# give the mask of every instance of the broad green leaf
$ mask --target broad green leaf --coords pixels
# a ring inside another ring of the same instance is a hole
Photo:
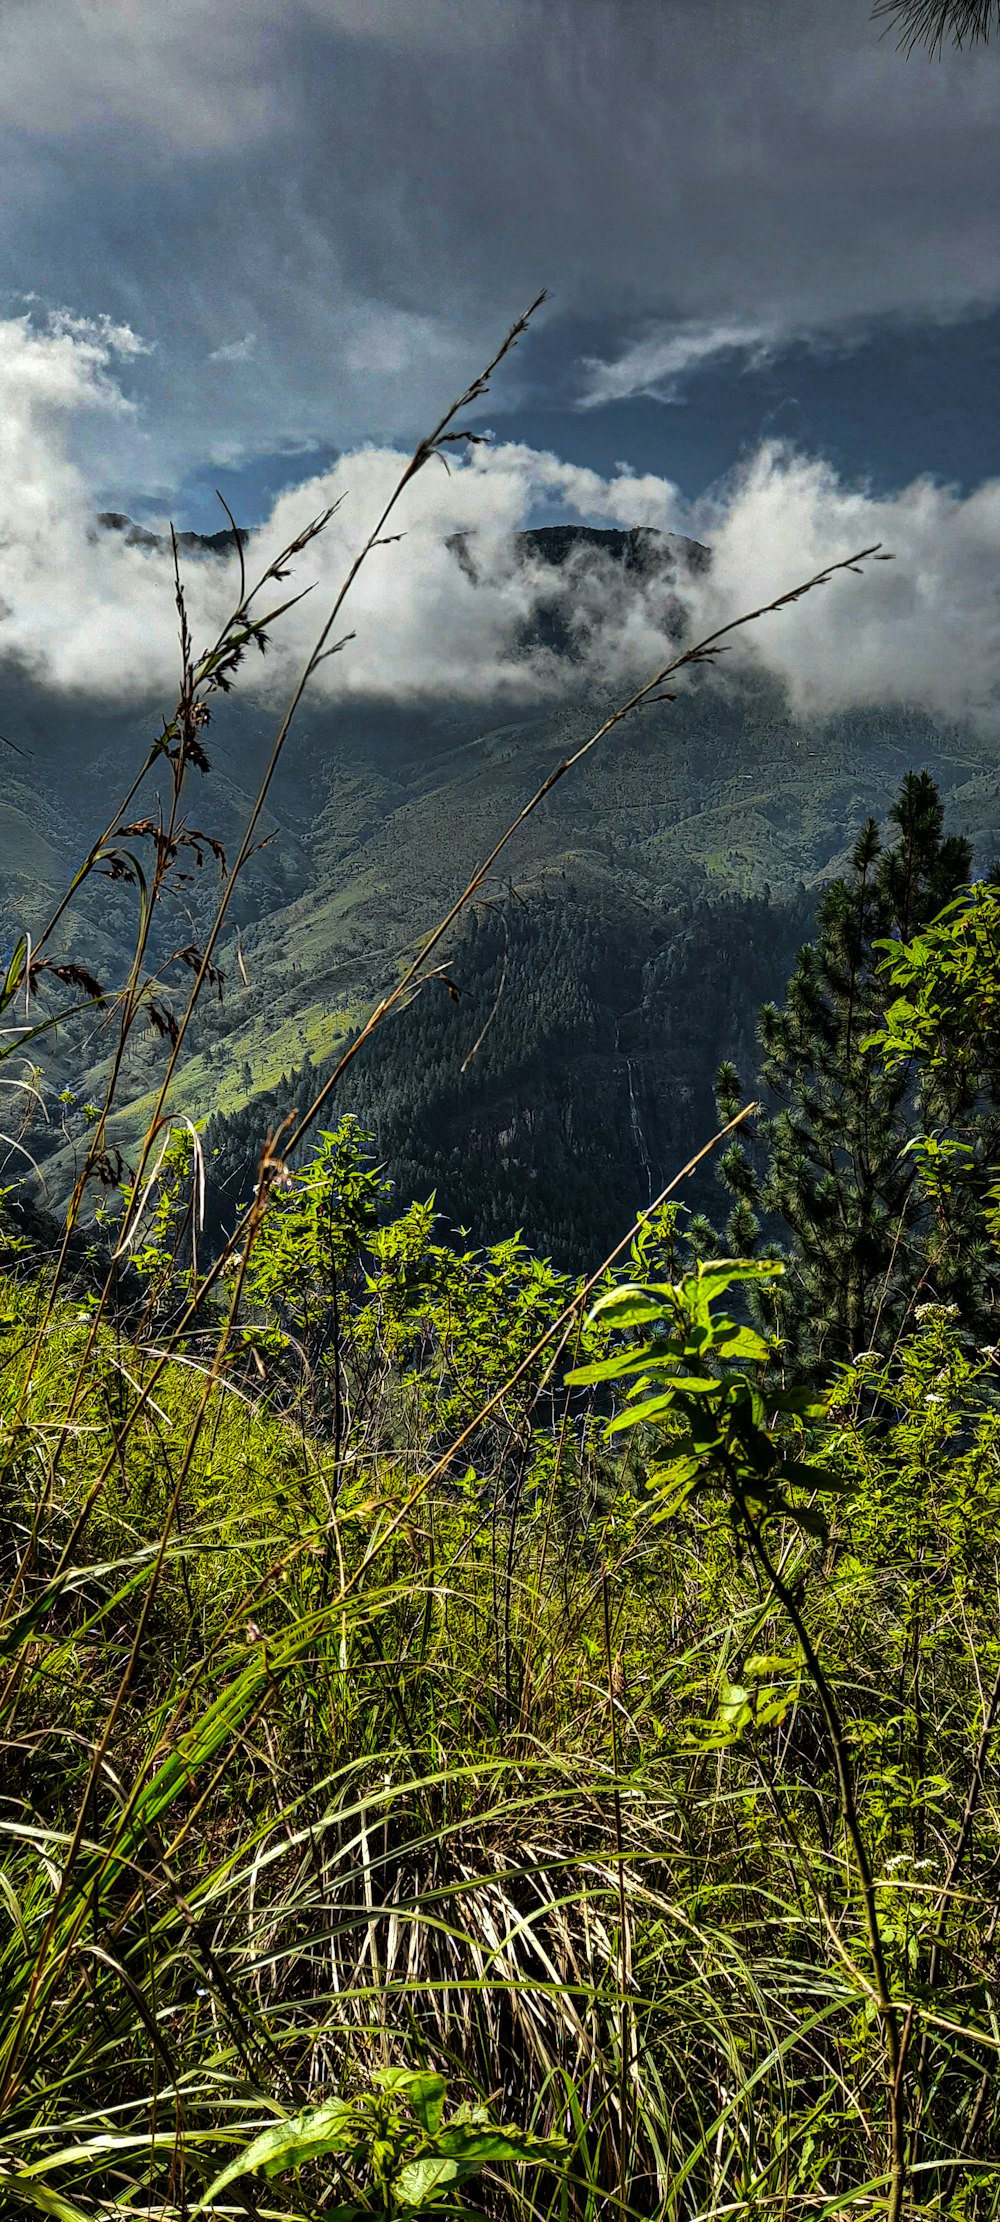
[[[750,1693],[739,1684],[731,1683],[724,1676],[720,1688],[716,1715],[696,1732],[696,1742],[703,1747],[718,1749],[736,1740],[751,1720],[753,1709]]]
[[[445,2078],[435,2073],[412,2071],[398,2068],[375,2071],[372,2080],[381,2087],[405,2097],[424,2130],[431,2136],[436,2135],[440,2125],[447,2085]]]
[[[728,1359],[755,1359],[763,1361],[770,1355],[771,1345],[753,1329],[741,1327],[733,1331],[726,1331],[715,1340],[713,1346],[716,1356]]]
[[[469,2125],[449,2123],[441,2133],[437,2141],[439,2151],[452,2157],[469,2173],[489,2163],[499,2164],[555,2157],[562,2149],[561,2141],[536,2138],[529,2132],[503,2125]]]
[[[679,1462],[678,1467],[653,1476],[653,1480],[658,1483],[663,1480],[666,1485],[657,1491],[656,1507],[650,1516],[653,1525],[657,1525],[676,1516],[682,1509],[697,1487],[702,1471],[700,1461],[692,1458]]]
[[[855,1494],[855,1485],[847,1479],[830,1474],[826,1468],[795,1459],[782,1460],[776,1471],[776,1478],[783,1484],[793,1483],[825,1496],[845,1497]]]
[[[317,2107],[283,2119],[268,2127],[219,2174],[194,2210],[195,2214],[203,2212],[227,2186],[244,2175],[261,2172],[269,2178],[279,2175],[327,2152],[349,2150],[357,2143],[359,2128],[357,2112],[348,2101],[333,2099]]]
[[[393,2191],[397,2201],[403,2205],[419,2208],[433,2198],[445,2185],[455,2182],[459,2175],[459,2168],[456,2160],[437,2154],[407,2163],[394,2179]]]
[[[780,1724],[793,1709],[797,1698],[797,1689],[786,1686],[780,1690],[761,1691],[753,1715],[754,1725],[760,1727]]]
[[[597,1298],[588,1315],[590,1322],[600,1319],[606,1325],[626,1325],[653,1320],[662,1316],[668,1291],[665,1286],[654,1288],[633,1283],[606,1292]]]
[[[800,1675],[802,1663],[799,1658],[771,1652],[754,1654],[745,1661],[742,1671],[750,1679],[758,1679],[763,1676],[778,1673]]]
[[[753,1280],[769,1280],[781,1276],[786,1268],[779,1259],[765,1260],[714,1260],[698,1269],[697,1282],[701,1295],[710,1304],[727,1291],[730,1286]]]
[[[639,1370],[661,1370],[669,1363],[676,1364],[681,1356],[683,1346],[675,1341],[664,1341],[653,1344],[633,1345],[608,1357],[574,1369],[564,1377],[568,1386],[589,1386],[600,1382],[617,1379]]]
[[[806,1386],[782,1391],[771,1399],[774,1410],[805,1419],[823,1420],[827,1415],[828,1401],[825,1397],[817,1397],[816,1392]]]
[[[648,1399],[641,1404],[619,1415],[608,1425],[607,1432],[609,1436],[638,1424],[668,1417],[673,1407],[673,1395],[670,1390]]]

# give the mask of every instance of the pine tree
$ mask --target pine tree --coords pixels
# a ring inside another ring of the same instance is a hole
[[[960,48],[988,41],[1000,27],[1000,7],[997,0],[877,0],[873,12],[876,18],[886,16],[899,35],[899,44],[908,54],[921,45],[932,54],[939,54],[947,44]]]
[[[891,1071],[863,1045],[884,1016],[888,986],[879,969],[879,940],[909,940],[970,876],[969,843],[944,833],[942,804],[930,774],[909,773],[889,816],[899,835],[893,846],[883,847],[876,821],[869,819],[855,844],[849,874],[830,883],[820,902],[815,939],[801,951],[782,1007],[766,1005],[758,1021],[763,1060],[758,1083],[766,1105],[755,1146],[731,1145],[720,1170],[735,1201],[725,1239],[733,1255],[784,1248],[789,1266],[775,1299],[780,1327],[796,1360],[803,1365],[844,1360],[889,1337],[922,1288],[932,1294],[918,1166],[906,1147],[914,1131],[914,1088],[907,1067]],[[721,1113],[731,1117],[742,1095],[734,1068],[723,1066],[717,1087]]]

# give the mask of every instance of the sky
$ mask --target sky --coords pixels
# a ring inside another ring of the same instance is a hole
[[[549,298],[474,420],[495,442],[419,501],[405,558],[357,602],[364,642],[330,687],[428,686],[447,649],[451,684],[468,692],[510,682],[502,623],[513,589],[494,563],[494,606],[476,605],[482,652],[458,652],[473,612],[457,613],[443,541],[456,528],[491,533],[565,515],[691,532],[717,547],[715,578],[698,620],[821,559],[882,538],[897,558],[863,600],[846,580],[798,630],[814,661],[804,700],[871,699],[874,686],[990,716],[998,677],[992,585],[1000,555],[1000,134],[1000,47],[905,59],[864,0],[170,0],[6,0],[0,16],[0,646],[59,689],[126,687],[143,652],[151,685],[168,684],[171,614],[156,620],[161,573],[135,550],[94,546],[92,516],[103,506],[203,530],[219,529],[217,487],[265,546],[291,514],[343,492],[348,519],[329,544],[332,567],[367,520],[365,503],[541,286]],[[390,610],[397,610],[394,676],[386,678]],[[784,673],[789,650],[761,650]]]

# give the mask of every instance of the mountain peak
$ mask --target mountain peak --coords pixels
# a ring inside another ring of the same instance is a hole
[[[581,662],[587,621],[586,611],[578,606],[578,590],[589,572],[600,595],[608,576],[601,568],[609,563],[634,593],[651,590],[667,630],[680,634],[686,618],[677,588],[706,570],[711,562],[711,550],[695,540],[647,526],[616,528],[563,523],[525,529],[510,536],[517,563],[535,570],[532,614],[518,631],[518,649],[525,654],[539,647],[552,651],[568,662]],[[487,542],[485,564],[479,552],[479,534],[464,530],[449,537],[447,544],[471,584],[479,587],[494,550]],[[536,578],[539,569],[554,573],[551,583]]]
[[[692,571],[704,571],[711,561],[711,551],[701,543],[681,535],[667,534],[654,527],[606,528],[565,523],[532,528],[515,535],[515,544],[522,555],[537,558],[558,567],[578,552],[589,550],[608,555],[626,571],[646,575],[680,566]]]
[[[570,522],[524,529],[512,535],[512,544],[521,561],[539,561],[556,570],[586,554],[608,557],[624,571],[644,580],[658,575],[675,577],[679,571],[704,572],[711,562],[711,551],[706,545],[685,536],[665,533],[650,525],[627,528],[596,527]],[[450,535],[447,544],[472,582],[478,585],[481,574],[475,547],[479,536],[472,529]]]
[[[103,530],[120,534],[128,545],[165,553],[172,552],[170,536],[154,534],[134,521],[125,513],[109,511],[98,514],[96,522]],[[203,554],[221,557],[230,555],[237,544],[245,545],[250,537],[247,531],[237,527],[236,537],[230,527],[212,535],[204,535],[189,530],[175,534],[177,549],[184,554]]]

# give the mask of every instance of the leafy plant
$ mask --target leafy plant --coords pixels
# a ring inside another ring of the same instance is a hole
[[[791,1569],[768,1530],[778,1520],[825,1544],[830,1530],[824,1499],[843,1497],[847,1483],[800,1454],[807,1425],[824,1420],[827,1402],[805,1388],[771,1389],[737,1365],[742,1360],[760,1368],[773,1352],[762,1336],[713,1307],[732,1287],[776,1276],[780,1263],[723,1260],[700,1264],[682,1282],[624,1288],[599,1299],[590,1320],[640,1334],[639,1344],[569,1374],[568,1385],[597,1387],[630,1380],[627,1408],[609,1422],[609,1432],[647,1424],[665,1437],[650,1474],[659,1518],[672,1518],[697,1496],[711,1490],[724,1494],[732,1521],[789,1622],[830,1739],[844,1832],[852,1855],[873,1979],[870,1995],[879,2015],[885,2045],[890,2222],[902,2215],[907,2179],[903,2022],[893,1992],[878,1890],[863,1826],[847,1734],[833,1684],[808,1627],[803,1607],[805,1569]],[[759,1712],[746,1688],[722,1678],[716,1743],[729,1741],[752,1723],[780,1721],[791,1697],[781,1688],[767,1692]],[[799,1662],[764,1658],[747,1662],[746,1680],[779,1666],[795,1680]]]
[[[215,2179],[194,2213],[210,2212],[222,2191],[246,2175],[259,2174],[272,2181],[316,2161],[334,2161],[333,2203],[324,2196],[323,2213],[343,2222],[370,2215],[405,2219],[429,2208],[463,2211],[460,2196],[465,2185],[491,2166],[559,2165],[567,2149],[565,2138],[535,2136],[514,2126],[495,2123],[487,2106],[464,2103],[445,2118],[446,2079],[438,2074],[396,2068],[373,2071],[374,2091],[351,2100],[335,2098],[271,2125]]]

